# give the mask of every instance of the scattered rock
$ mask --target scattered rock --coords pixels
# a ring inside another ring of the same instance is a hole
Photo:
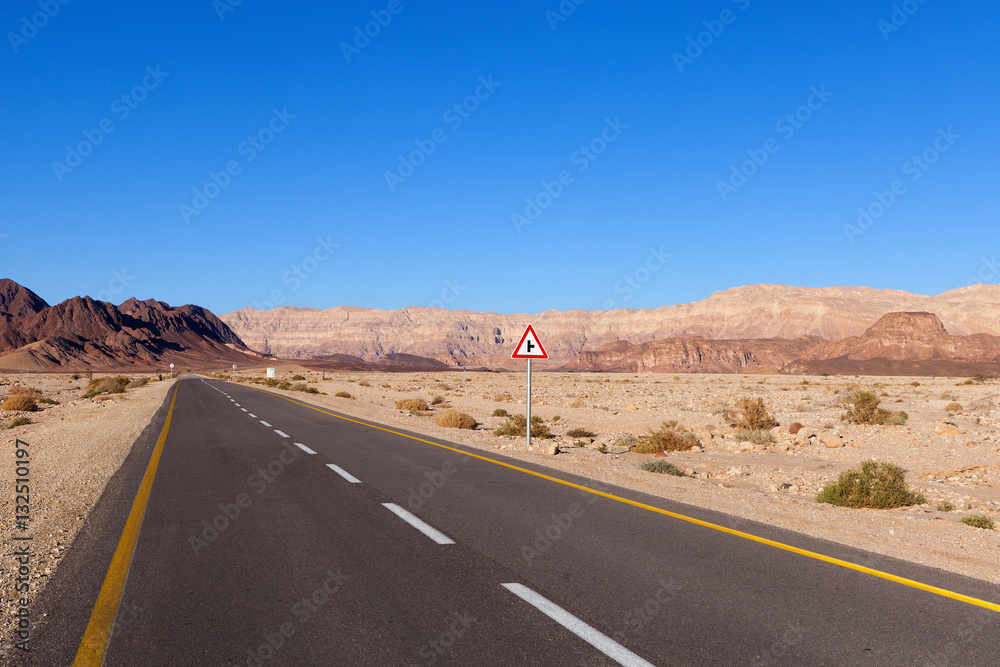
[[[753,451],[755,446],[752,442],[742,442],[738,444],[738,452],[744,452]]]
[[[844,446],[844,443],[842,437],[838,435],[831,435],[824,438],[823,441],[824,445],[828,448],[840,448]]]
[[[693,453],[700,453],[704,451],[702,447],[697,445],[692,447],[689,451]]]
[[[654,454],[654,458],[664,458],[666,457],[666,453],[661,451]]]
[[[622,411],[636,411],[639,409],[633,404],[629,404],[622,408]]]
[[[545,453],[552,456],[556,456],[559,452],[558,445],[554,444],[546,446]]]
[[[796,422],[789,426],[789,434],[795,435],[803,428],[803,424]]]

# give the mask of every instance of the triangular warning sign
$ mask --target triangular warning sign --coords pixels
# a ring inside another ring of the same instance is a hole
[[[512,358],[519,359],[547,359],[548,356],[538,339],[532,326],[529,324],[512,355]]]

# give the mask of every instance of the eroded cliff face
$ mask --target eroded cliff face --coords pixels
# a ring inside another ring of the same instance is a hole
[[[536,314],[500,314],[415,307],[397,310],[381,310],[342,306],[323,310],[287,307],[264,311],[248,308],[221,316],[223,320],[250,348],[285,358],[308,358],[332,354],[352,354],[373,362],[390,353],[405,353],[434,358],[452,365],[509,365],[510,352],[528,323],[533,323],[555,364],[567,363],[584,352],[594,352],[609,343],[624,341],[637,345],[674,338],[701,338],[705,341],[814,338],[831,341],[860,336],[885,314],[900,311],[925,311],[938,316],[949,334],[1000,334],[1000,285],[979,285],[929,296],[863,287],[806,288],[776,285],[753,285],[721,291],[699,302],[641,310],[583,311],[547,311]],[[657,355],[647,365],[658,366],[682,353],[674,346],[645,352]],[[784,358],[784,353],[774,348],[770,353],[776,361]],[[719,346],[709,346],[713,354],[721,354]]]

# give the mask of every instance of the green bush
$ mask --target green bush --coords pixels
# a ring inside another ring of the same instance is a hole
[[[860,470],[850,469],[842,472],[836,483],[827,484],[816,497],[817,502],[852,508],[864,508],[887,509],[924,503],[926,498],[921,494],[910,490],[905,481],[905,470],[891,463],[867,460],[862,462]]]
[[[296,374],[289,378],[293,381],[302,381],[306,379],[305,375],[300,374]]]
[[[852,424],[871,425],[903,425],[909,416],[904,412],[894,412],[879,407],[880,399],[872,392],[864,390],[854,390],[847,400],[848,406],[847,412],[841,416],[841,420]]]
[[[509,415],[506,422],[498,428],[493,431],[493,434],[499,436],[526,436],[527,420],[525,416],[520,414]],[[542,439],[549,437],[550,433],[549,427],[538,421],[540,418],[536,417],[532,417],[532,424],[531,428],[532,436]]]
[[[16,418],[10,422],[7,427],[8,429],[12,429],[17,427],[31,424],[32,422],[30,418],[23,416]]]
[[[497,417],[506,417],[510,415],[504,408],[498,408],[493,411],[492,416]]]
[[[641,464],[637,467],[645,471],[670,475],[675,476],[684,476],[683,472],[673,464],[662,460],[655,460],[653,461],[648,461]]]
[[[962,524],[978,528],[990,530],[996,530],[996,526],[994,521],[991,517],[981,514],[975,514],[964,517],[960,521]]]
[[[596,434],[584,428],[573,428],[566,431],[565,435],[570,437],[577,438],[591,438],[596,437]]]
[[[672,420],[663,423],[658,431],[651,430],[647,435],[640,437],[636,443],[629,448],[632,452],[649,454],[665,451],[685,451],[701,444],[695,435],[683,427],[679,425],[677,421]]]
[[[951,502],[945,501],[940,501],[937,505],[937,510],[943,512],[949,512],[954,510],[954,506]]]

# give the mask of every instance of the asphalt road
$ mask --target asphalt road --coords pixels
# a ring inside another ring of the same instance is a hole
[[[182,380],[104,664],[109,665],[822,665],[996,665],[1000,654],[1000,613],[981,607],[670,516],[530,474],[528,469],[645,504],[986,601],[1000,603],[1000,592],[991,584],[873,554],[446,443],[449,449],[330,414],[250,387],[190,377]],[[29,664],[72,664],[167,411],[165,403],[110,484],[38,604]]]

